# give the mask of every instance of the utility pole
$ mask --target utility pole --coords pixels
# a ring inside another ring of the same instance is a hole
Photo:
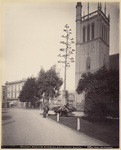
[[[66,80],[67,72],[67,68],[70,67],[70,63],[73,63],[74,62],[74,58],[72,57],[71,56],[75,50],[73,48],[72,50],[71,44],[74,44],[74,40],[75,39],[71,38],[71,34],[72,34],[71,30],[68,25],[69,24],[66,24],[64,30],[63,30],[65,33],[65,35],[62,35],[62,39],[63,38],[66,40],[59,42],[64,45],[65,45],[65,48],[61,48],[60,50],[61,52],[62,53],[57,56],[63,59],[61,60],[59,60],[58,63],[63,63],[64,65],[64,99],[65,99],[63,103],[65,106],[66,102]]]

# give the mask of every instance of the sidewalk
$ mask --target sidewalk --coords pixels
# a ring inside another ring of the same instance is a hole
[[[52,134],[53,136],[51,136],[54,141],[53,142],[54,145],[68,145],[85,146],[109,146],[108,144],[93,138],[86,135],[77,131],[75,131],[68,127],[58,123],[47,117],[45,118],[41,118],[45,124],[48,124],[48,128],[47,131],[50,127],[50,130],[53,132],[49,134]],[[77,115],[79,116],[83,114],[80,112],[75,113],[76,117]],[[49,114],[53,114],[53,111],[49,111]],[[41,109],[38,114],[42,113]],[[55,134],[56,136],[55,138],[54,136]]]
[[[84,113],[83,112],[79,112],[75,111],[71,113],[75,116],[79,116],[80,117],[84,115]],[[48,114],[55,114],[54,111],[50,110],[49,110]],[[41,111],[40,109],[41,113],[43,113],[42,109]]]
[[[42,111],[40,110],[35,110],[16,108],[11,108],[5,111],[7,112],[2,114],[7,117],[10,116],[9,118],[4,118],[7,119],[3,121],[2,124],[2,145],[37,145],[64,146],[109,146],[109,145],[103,142],[88,136],[82,133],[75,131],[70,128],[58,123],[47,117],[48,118],[43,118],[42,115]]]

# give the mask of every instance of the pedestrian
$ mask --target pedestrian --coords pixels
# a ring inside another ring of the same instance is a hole
[[[43,118],[46,118],[46,106],[44,104],[43,113]]]

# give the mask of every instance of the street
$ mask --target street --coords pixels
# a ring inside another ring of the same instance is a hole
[[[67,146],[65,145],[86,146],[109,146],[109,145],[105,143],[93,138],[73,130],[50,119],[48,117],[44,119],[40,113],[40,110],[27,109],[17,108],[3,108],[2,113],[2,119],[3,117],[2,126],[2,146],[11,145],[62,145]]]

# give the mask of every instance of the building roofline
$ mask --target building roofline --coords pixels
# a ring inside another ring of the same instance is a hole
[[[16,81],[8,82],[6,81],[5,85],[15,84],[19,83],[26,82],[26,80],[20,80]]]

